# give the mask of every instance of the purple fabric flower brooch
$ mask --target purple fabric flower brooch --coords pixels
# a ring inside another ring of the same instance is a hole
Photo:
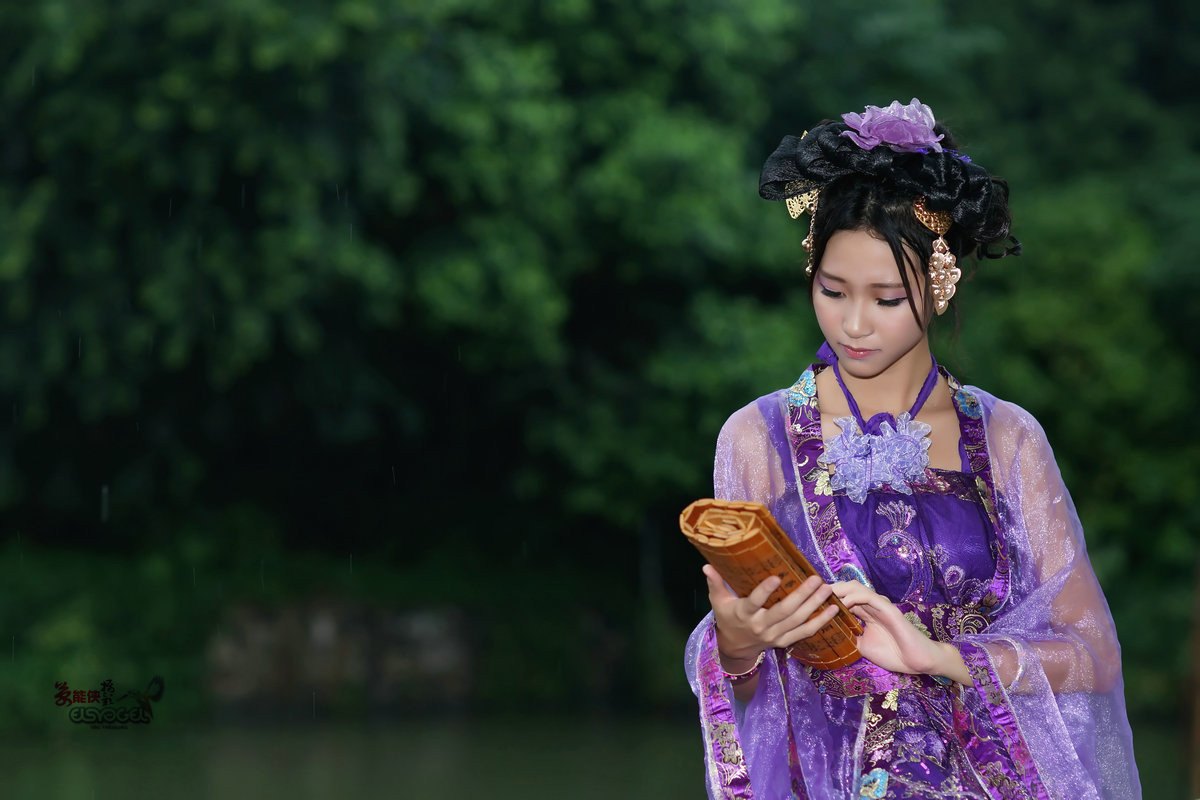
[[[818,465],[835,468],[829,480],[832,490],[844,489],[851,501],[863,503],[868,491],[886,486],[902,494],[912,494],[909,482],[923,482],[925,470],[930,462],[927,452],[931,444],[928,434],[933,430],[928,424],[914,420],[907,411],[898,416],[894,429],[890,422],[882,421],[879,435],[860,433],[853,417],[844,417],[834,420],[842,429],[841,433],[826,440],[824,453],[818,458]]]
[[[941,152],[943,148],[940,143],[943,136],[934,133],[935,118],[930,108],[914,97],[907,106],[894,101],[885,109],[875,106],[867,105],[863,114],[853,113],[842,114],[842,120],[851,128],[839,135],[849,138],[862,149],[869,150],[880,144],[900,153],[924,153],[930,150]]]

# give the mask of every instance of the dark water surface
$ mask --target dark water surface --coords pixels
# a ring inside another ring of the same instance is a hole
[[[520,720],[465,720],[355,727],[312,726],[283,728],[217,727],[194,730],[171,730],[165,727],[110,731],[77,729],[62,737],[36,741],[5,741],[3,749],[0,797],[39,800],[104,800],[253,798],[257,800],[327,798],[447,798],[612,800],[616,798],[668,800],[704,798],[699,728],[689,720],[668,723],[622,720]]]
[[[69,729],[58,735],[23,738],[6,737],[0,744],[0,798],[26,800],[177,800],[375,798],[486,798],[492,800],[702,800],[705,796],[699,730],[692,718],[665,721],[616,718],[596,719],[581,715],[578,719],[516,717],[508,720],[462,718],[374,725],[218,726],[189,729],[153,724],[130,730]],[[1135,742],[1146,800],[1186,800],[1182,732],[1151,725],[1135,726]]]

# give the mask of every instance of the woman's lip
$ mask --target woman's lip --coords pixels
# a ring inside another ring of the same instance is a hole
[[[864,359],[875,351],[872,349],[864,349],[854,348],[843,345],[843,349],[848,357],[855,359]]]

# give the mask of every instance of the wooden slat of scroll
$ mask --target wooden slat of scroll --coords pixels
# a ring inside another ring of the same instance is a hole
[[[784,598],[808,577],[817,573],[783,531],[764,505],[757,503],[702,499],[691,504],[680,514],[681,531],[725,579],[739,596],[745,597],[763,580],[772,575],[780,576],[782,582],[766,601],[765,606],[770,607]],[[805,664],[823,669],[833,669],[860,660],[855,637],[864,630],[859,622],[834,595],[816,613],[833,603],[839,607],[839,613],[813,636],[790,647],[790,655]]]

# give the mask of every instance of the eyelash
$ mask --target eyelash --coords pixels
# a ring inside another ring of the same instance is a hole
[[[877,301],[880,306],[891,308],[899,306],[905,302],[907,298],[902,297],[898,298],[881,299]],[[827,297],[836,299],[841,297],[842,293],[827,288],[822,286],[820,289],[821,294]]]

